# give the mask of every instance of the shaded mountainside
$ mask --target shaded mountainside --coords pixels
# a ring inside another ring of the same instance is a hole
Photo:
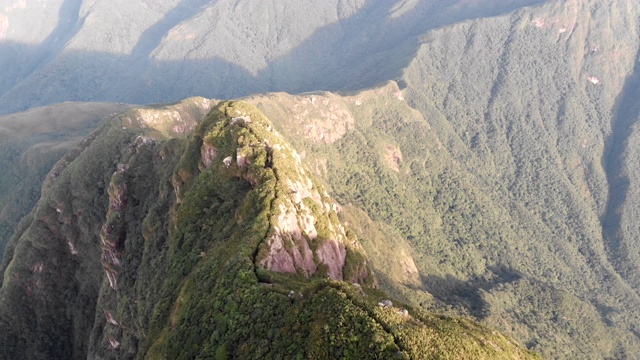
[[[107,2],[91,0],[50,0],[45,3],[20,0],[0,0],[0,66],[4,69],[0,81],[0,114],[24,110],[30,107],[65,101],[108,101],[134,103],[170,102],[193,96],[205,96],[211,98],[232,98],[265,91],[286,91],[341,90],[368,87],[399,76],[418,48],[417,37],[428,30],[472,18],[502,14],[520,7],[539,3],[543,0],[501,0],[498,5],[494,0],[407,0],[394,2],[385,0],[325,0],[300,6],[297,0],[262,1],[246,0],[122,0]]]
[[[110,114],[121,113],[131,105],[104,103],[64,103],[33,109],[29,111],[0,117],[0,198],[0,253],[4,249],[20,219],[28,213],[40,197],[41,186],[48,172],[59,159],[94,129],[102,118]]]
[[[355,233],[339,218],[341,210],[300,162],[300,157],[261,112],[245,102],[217,102],[195,97],[167,107],[137,109],[106,119],[100,127],[57,163],[44,185],[42,197],[31,214],[17,228],[10,251],[6,251],[0,300],[0,325],[1,357],[38,359],[217,358],[433,358],[530,358],[534,356],[514,341],[469,320],[433,315],[409,306],[390,302],[384,293],[375,289],[376,278]],[[198,121],[211,106],[216,106],[202,122]]]

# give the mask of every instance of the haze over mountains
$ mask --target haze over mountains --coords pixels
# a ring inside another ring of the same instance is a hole
[[[0,114],[63,101],[106,101],[136,104],[177,101],[192,95],[221,99],[245,98],[236,104],[196,98],[172,106],[132,109],[126,104],[60,104],[0,118],[1,166],[12,171],[0,175],[0,245],[6,244],[0,293],[0,333],[5,341],[41,349],[56,343],[73,346],[72,354],[60,346],[55,352],[79,358],[151,358],[180,353],[179,343],[193,346],[186,356],[259,354],[259,336],[241,335],[230,324],[251,324],[250,311],[243,307],[263,295],[265,281],[281,291],[277,309],[260,302],[267,314],[293,311],[309,320],[309,327],[279,321],[274,329],[290,331],[295,325],[322,340],[319,329],[332,319],[314,316],[329,302],[360,320],[383,353],[420,357],[426,328],[447,329],[436,348],[443,358],[461,356],[450,349],[461,348],[486,357],[527,355],[509,340],[464,322],[444,326],[423,313],[410,312],[422,324],[403,334],[395,316],[367,303],[377,295],[361,296],[347,285],[306,285],[262,270],[293,271],[303,277],[315,273],[376,286],[410,306],[448,315],[469,317],[508,336],[547,358],[636,358],[640,352],[640,183],[638,119],[640,3],[632,0],[486,1],[321,1],[300,6],[297,1],[0,1]],[[249,227],[271,235],[273,221],[289,217],[301,227],[282,243],[290,258],[273,245],[272,238],[256,239]],[[315,184],[309,188],[327,190],[321,201],[297,187],[270,191],[263,171],[276,173],[275,181]],[[322,245],[338,238],[358,240],[343,267],[328,259],[343,259],[340,246],[328,257]],[[43,329],[16,316],[17,305],[46,319],[62,317],[61,327]],[[254,128],[230,108],[267,121],[281,138]],[[350,352],[349,328],[333,322],[343,357]],[[20,134],[14,123],[44,118],[51,126]],[[283,156],[300,162],[273,164],[274,140],[291,152]],[[286,204],[289,195],[294,206],[280,214],[261,200],[272,197]],[[201,311],[216,319],[197,323],[208,335],[190,333]],[[290,290],[310,297],[290,305],[281,296]],[[304,353],[311,358],[332,342],[319,340]],[[115,229],[112,250],[103,243],[110,225]],[[30,339],[29,332],[50,334],[50,343]],[[291,354],[292,344],[279,344],[272,354]],[[251,327],[251,333],[274,337],[273,329]],[[54,282],[58,269],[64,270],[69,283]],[[131,200],[118,206],[113,200],[125,191]],[[243,126],[259,135],[231,136]],[[239,270],[236,277],[220,276],[222,268]],[[208,297],[197,280],[218,290]],[[96,167],[90,178],[73,169]],[[305,240],[313,262],[298,261],[305,252]],[[228,307],[225,296],[234,296],[239,307]],[[48,313],[45,303],[68,312]],[[334,200],[339,209],[320,211]],[[233,283],[234,295],[219,290]],[[154,143],[140,143],[140,136],[153,138]],[[208,180],[230,193],[208,187]],[[225,165],[227,151],[235,167]],[[80,294],[71,301],[61,294]],[[73,182],[84,184],[71,192]],[[42,240],[53,233],[52,244]],[[57,163],[65,150],[74,149]]]
[[[418,37],[428,30],[475,17],[500,14],[537,1],[532,0],[494,1],[390,1],[335,0],[299,5],[297,1],[119,1],[113,2],[72,0],[34,1],[3,1],[0,5],[0,63],[4,74],[0,80],[0,113],[7,113],[61,101],[104,101],[142,103],[177,101],[189,96],[205,96],[211,98],[229,98],[269,91],[301,92],[305,91],[359,89],[398,77],[418,49]]]

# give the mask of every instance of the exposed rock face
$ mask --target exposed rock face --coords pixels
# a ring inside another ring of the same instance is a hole
[[[147,128],[156,130],[167,136],[178,137],[189,134],[193,131],[199,120],[203,118],[217,101],[199,97],[195,97],[186,99],[176,104],[159,108],[141,108],[133,110],[132,113],[123,119],[123,128],[135,127],[145,129]]]
[[[126,195],[127,188],[126,184],[122,183],[118,184],[119,180],[113,181],[113,179],[109,189],[109,206],[111,210],[117,211],[122,210],[126,204]],[[121,173],[117,172],[114,175],[114,180],[120,178]]]
[[[389,167],[396,172],[400,172],[400,166],[403,160],[403,156],[401,150],[397,147],[388,143],[385,148],[385,152],[384,157]]]
[[[296,268],[306,276],[311,276],[318,270],[314,260],[314,255],[318,262],[327,266],[327,275],[334,279],[343,279],[342,269],[345,263],[346,251],[344,245],[345,236],[343,227],[339,224],[334,224],[331,215],[336,215],[326,198],[324,203],[322,198],[310,179],[305,173],[299,161],[299,157],[293,156],[295,160],[297,173],[300,180],[294,182],[290,179],[286,180],[288,190],[278,208],[278,213],[273,222],[273,233],[267,244],[270,249],[269,256],[260,264],[272,271],[278,271],[277,260],[287,256],[293,259],[294,269],[289,268],[284,272],[295,272]],[[328,222],[328,227],[320,240],[316,226],[320,222]],[[315,245],[315,249],[312,253],[310,244]],[[279,250],[281,244],[289,244]]]
[[[200,150],[201,162],[208,168],[224,169],[245,180],[256,190],[273,186],[273,197],[269,231],[259,250],[257,264],[272,272],[298,273],[306,277],[314,276],[321,268],[325,276],[338,280],[346,278],[343,269],[347,260],[347,247],[356,252],[363,252],[356,240],[348,240],[343,226],[338,219],[339,206],[329,198],[327,193],[319,187],[303,167],[300,156],[273,128],[269,121],[250,104],[235,102],[222,107],[228,116],[211,126],[203,135],[203,144]],[[359,274],[354,280],[366,278],[368,274]],[[216,168],[217,157],[223,159]],[[232,143],[225,143],[229,138],[233,138]]]
[[[313,259],[313,254],[306,239],[310,238],[309,233],[304,233],[300,227],[297,214],[288,210],[283,204],[279,208],[280,214],[276,217],[276,222],[273,226],[273,234],[269,240],[269,254],[267,258],[262,261],[261,265],[272,271],[291,273],[296,273],[298,268],[306,277],[313,275],[316,271],[317,267]]]
[[[110,286],[113,291],[118,291],[117,277],[118,273],[117,269],[120,265],[120,255],[119,248],[124,225],[120,213],[126,205],[127,201],[126,193],[127,191],[127,186],[123,179],[123,175],[128,167],[126,164],[118,164],[117,171],[113,174],[109,189],[109,206],[106,217],[106,221],[103,226],[100,234],[101,244],[101,262]]]
[[[348,290],[353,286],[321,278],[343,279],[364,285],[373,282],[369,266],[356,238],[347,232],[337,216],[341,209],[301,165],[300,156],[282,139],[263,115],[245,103],[224,103],[209,114],[190,138],[164,133],[164,123],[155,129],[124,116],[114,117],[56,165],[44,188],[42,200],[18,232],[19,241],[10,263],[0,279],[0,359],[88,359],[178,358],[189,348],[186,358],[196,358],[202,349],[210,349],[201,357],[215,358],[233,351],[233,358],[290,358],[293,352],[314,354],[330,347],[325,330],[327,303],[336,314],[352,316],[340,327],[344,333],[361,337],[357,346],[380,350],[367,358],[385,358],[406,350],[393,341],[402,332],[390,333],[372,312],[380,312],[362,301],[351,301],[367,294]],[[240,329],[256,334],[256,340],[271,339],[274,332],[292,328],[303,313],[312,319],[299,330],[295,340],[281,338],[272,353],[265,355],[257,341],[250,351],[245,339],[233,340]],[[316,277],[308,284],[282,295],[278,285],[298,284],[298,279],[270,276],[269,271]],[[217,315],[229,316],[229,328],[220,331],[229,340],[193,338],[192,334],[213,334],[226,319]],[[316,328],[322,332],[320,344],[309,342]],[[122,129],[122,124],[134,124],[134,128]],[[351,335],[338,337],[353,343]],[[259,283],[275,279],[273,285]],[[318,358],[341,357],[327,354]]]
[[[203,147],[202,145],[200,156],[201,155],[202,162],[205,168],[209,168],[212,163],[215,159],[218,153],[218,150],[213,146],[207,143],[203,143]]]
[[[106,318],[107,323],[113,325],[118,326],[119,324],[113,317],[111,312],[108,310],[104,310],[105,320]]]
[[[15,236],[15,245],[2,269],[7,276],[0,289],[0,341],[7,350],[0,349],[0,358],[126,358],[116,352],[128,347],[136,331],[147,325],[134,324],[131,311],[123,311],[129,304],[121,298],[134,299],[136,290],[132,283],[140,266],[141,245],[149,238],[153,242],[159,224],[168,221],[152,221],[141,225],[149,199],[174,203],[170,185],[163,191],[163,195],[155,199],[159,180],[168,185],[180,145],[185,134],[175,126],[185,126],[185,132],[195,127],[203,118],[213,101],[198,98],[165,107],[145,108],[136,112],[122,106],[123,113],[109,115],[96,130],[60,159],[46,177],[39,204],[24,221],[23,229]],[[37,330],[20,319],[21,314],[32,314],[39,324]],[[154,172],[159,169],[166,171],[163,178]],[[215,151],[210,151],[206,154],[213,161]],[[25,345],[24,335],[28,333],[32,336]],[[14,328],[4,326],[15,322]],[[22,301],[4,301],[11,298]],[[136,330],[123,332],[123,328]],[[21,257],[31,259],[27,263]]]
[[[342,267],[344,266],[346,255],[346,250],[344,244],[333,240],[329,240],[324,242],[317,251],[317,256],[322,263],[328,266],[327,274],[334,279],[343,279],[343,274]]]

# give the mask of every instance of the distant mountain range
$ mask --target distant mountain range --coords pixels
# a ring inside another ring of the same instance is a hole
[[[301,6],[295,1],[198,1],[168,2],[30,1],[0,2],[0,66],[7,69],[0,78],[0,114],[32,109],[0,119],[0,214],[0,246],[4,247],[0,312],[0,354],[16,358],[364,358],[504,358],[537,357],[571,359],[635,358],[640,352],[640,182],[638,120],[640,3],[630,0],[496,1],[322,1]],[[127,105],[174,101],[172,105]]]
[[[330,0],[300,5],[298,1],[175,0],[123,1],[110,2],[71,0],[31,1],[25,0],[3,1],[0,5],[0,66],[4,69],[0,81],[0,115],[62,101],[104,101],[134,103],[170,102],[197,95],[212,98],[231,98],[269,91],[300,92],[322,90],[354,90],[372,86],[400,76],[419,48],[419,37],[428,30],[476,17],[501,14],[540,1],[528,0],[502,0],[498,6],[491,0],[462,1],[438,1]]]

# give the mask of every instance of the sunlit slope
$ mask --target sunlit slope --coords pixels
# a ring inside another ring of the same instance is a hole
[[[269,5],[240,2],[236,8],[223,1],[197,8],[180,8],[145,36],[147,42],[135,47],[139,56],[127,70],[114,70],[123,62],[131,65],[129,56],[83,58],[92,68],[84,72],[96,75],[104,69],[111,77],[104,81],[71,72],[75,65],[73,55],[52,63],[0,100],[7,104],[18,104],[22,93],[31,101],[55,101],[58,92],[31,86],[53,73],[69,74],[77,95],[154,96],[209,89],[235,95],[277,88],[281,90],[354,89],[395,78],[373,89],[348,93],[263,94],[244,99],[261,110],[296,151],[304,167],[342,208],[333,219],[357,236],[382,288],[413,306],[469,316],[512,337],[548,358],[632,358],[640,352],[640,321],[638,229],[639,190],[638,75],[636,71],[640,6],[635,0],[551,1],[521,9],[523,3],[509,2],[511,8],[480,1],[451,2],[332,2],[338,13],[321,12],[323,5],[297,11],[282,28],[269,28],[269,40],[255,35],[265,22],[245,23],[233,20]],[[190,321],[210,321],[192,317],[191,309],[209,309],[210,302],[196,304],[199,283],[213,286],[199,266],[182,287],[162,288],[167,273],[151,273],[170,262],[170,250],[145,244],[142,252],[150,264],[140,277],[155,279],[151,286],[136,285],[136,295],[118,295],[127,301],[142,296],[142,303],[123,310],[105,296],[110,316],[118,308],[114,323],[143,314],[140,329],[153,320],[154,338],[141,345],[134,340],[140,334],[113,327],[101,332],[103,322],[110,323],[106,313],[100,313],[89,348],[105,351],[116,340],[122,350],[137,346],[159,356],[178,349],[176,339],[197,343],[206,335],[167,330]],[[130,219],[149,216],[141,237],[156,236],[156,244],[168,243],[175,233],[152,224],[168,222],[176,185],[206,173],[195,159],[214,153],[193,151],[190,171],[178,174],[154,155],[139,163],[148,166],[132,177],[141,195],[152,190],[161,197],[152,215],[140,194],[131,205]],[[229,209],[243,208],[224,195],[248,196],[251,190],[235,183],[204,199]],[[307,274],[314,265],[279,253],[263,263]],[[204,252],[187,244],[189,261],[215,266],[212,253],[238,250],[237,244]],[[200,32],[211,25],[225,38],[245,34],[251,42],[227,42]],[[167,140],[163,143],[176,165],[186,140]],[[295,41],[284,35],[312,13],[317,16]],[[111,159],[99,173],[105,193],[118,161]],[[148,304],[160,293],[171,312],[152,313]],[[198,60],[195,67],[178,61],[184,49],[197,59],[214,58],[214,63]],[[214,24],[202,25],[203,14],[233,14]],[[242,233],[235,225],[246,217],[229,218],[223,231]],[[236,299],[253,301],[256,290],[253,283]],[[190,242],[206,243],[198,232],[184,232]],[[219,333],[205,341],[241,341]],[[237,282],[246,282],[255,263],[244,260],[248,274]],[[210,53],[206,41],[189,44],[205,38],[220,45]],[[215,345],[205,350],[226,353],[232,348]],[[235,321],[215,318],[215,326],[227,326]],[[182,17],[193,10],[201,11],[201,18]],[[124,88],[120,80],[132,78],[137,82]],[[350,291],[328,286],[352,299]],[[209,228],[217,224],[197,223],[194,227]],[[171,173],[172,181],[155,183]],[[102,19],[88,25],[106,26]],[[222,310],[224,303],[209,299]],[[263,249],[254,256],[272,253]],[[86,233],[98,234],[99,226]],[[377,47],[366,39],[378,39]]]
[[[505,225],[519,235],[498,240],[505,243],[518,239],[527,252],[510,251],[508,256],[495,258],[497,262],[509,261],[511,267],[535,276],[546,287],[538,291],[519,290],[516,283],[492,291],[485,299],[497,313],[486,321],[497,324],[504,319],[521,318],[522,323],[547,323],[530,333],[514,327],[511,334],[532,337],[529,344],[552,356],[584,357],[631,356],[638,351],[625,352],[624,347],[636,348],[638,341],[636,337],[639,282],[637,276],[637,218],[636,175],[633,155],[636,150],[635,138],[637,78],[636,70],[639,8],[634,1],[562,1],[500,17],[469,22],[433,32],[423,38],[423,44],[403,77],[407,101],[423,114],[457,162],[474,178],[480,189],[510,215],[514,222]],[[555,332],[549,339],[566,349],[577,345],[572,356],[562,350],[544,351],[546,332]],[[598,335],[609,332],[595,323],[616,327],[627,334],[625,341]],[[564,315],[553,308],[575,308],[578,298],[585,304],[582,310]],[[457,257],[444,261],[465,272],[470,270],[456,265]],[[535,293],[531,308],[522,300]]]
[[[359,235],[380,276],[382,286],[409,301],[442,311],[469,314],[508,333],[547,356],[565,358],[595,358],[634,353],[639,348],[634,333],[638,301],[637,295],[609,261],[600,234],[599,219],[593,208],[571,209],[576,216],[565,213],[549,214],[547,218],[537,215],[525,198],[509,191],[509,185],[501,183],[502,175],[476,171],[489,161],[464,159],[457,152],[468,151],[440,112],[428,117],[409,106],[405,97],[412,89],[400,90],[393,82],[382,87],[343,96],[325,93],[299,95],[271,94],[247,99],[263,110],[300,151],[305,162],[327,185],[344,206],[343,216]],[[595,233],[591,252],[585,252],[591,243],[569,237],[568,230],[548,224],[548,217],[568,227],[575,221],[572,216],[585,218],[582,234],[590,229]],[[566,168],[540,169],[541,176],[558,177],[554,184],[569,196],[575,191],[566,177]],[[561,199],[548,199],[549,208],[567,206]],[[583,203],[593,204],[596,200],[582,198]],[[535,193],[529,197],[544,197],[546,193]],[[543,182],[536,180],[531,185],[544,186]]]

